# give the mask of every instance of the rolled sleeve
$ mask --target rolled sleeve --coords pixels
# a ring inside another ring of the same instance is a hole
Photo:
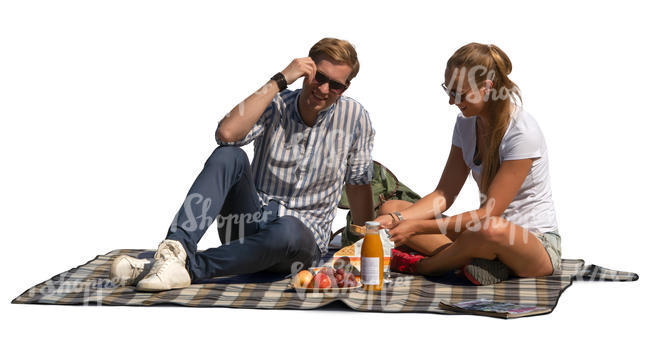
[[[223,146],[243,146],[248,144],[253,141],[261,135],[262,135],[265,130],[267,125],[271,122],[278,110],[277,96],[273,100],[267,107],[261,116],[252,128],[245,137],[237,141],[230,142],[226,142],[221,140],[215,131],[215,138],[218,145]],[[223,120],[218,123],[217,132],[223,121]]]
[[[375,132],[373,128],[367,111],[363,110],[360,117],[357,122],[356,130],[350,151],[348,155],[348,160],[347,169],[345,177],[345,184],[360,185],[369,184],[373,177],[373,165],[372,152]]]

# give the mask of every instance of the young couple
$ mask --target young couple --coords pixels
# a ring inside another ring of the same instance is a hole
[[[159,291],[187,287],[194,281],[220,276],[268,271],[288,273],[316,263],[327,251],[332,222],[343,190],[347,193],[354,223],[361,224],[375,218],[370,185],[373,176],[372,153],[374,134],[368,112],[357,102],[342,95],[360,70],[355,48],[347,41],[325,37],[312,47],[308,57],[296,59],[236,107],[219,123],[216,134],[218,144],[195,181],[152,261],[125,256],[116,257],[111,268],[111,279],[143,291]],[[543,136],[533,118],[516,103],[517,88],[508,78],[511,68],[508,57],[497,47],[473,43],[460,48],[448,61],[443,88],[462,112],[457,119],[450,156],[437,189],[415,204],[393,201],[384,203],[376,220],[390,232],[398,247],[394,252],[394,269],[412,273],[436,274],[460,267],[475,284],[490,284],[505,279],[511,272],[519,276],[538,276],[550,274],[559,267],[560,247],[548,178],[548,162]],[[441,214],[451,205],[471,170],[485,197],[478,210],[445,219]],[[216,221],[222,246],[197,252],[197,245],[209,225]],[[251,164],[240,147],[254,141],[254,157]],[[302,77],[302,90],[290,91],[286,87]]]

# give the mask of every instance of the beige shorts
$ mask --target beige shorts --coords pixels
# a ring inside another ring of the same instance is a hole
[[[561,238],[558,232],[547,232],[542,234],[540,233],[534,233],[537,239],[539,239],[549,256],[553,267],[553,274],[557,274],[561,269]]]

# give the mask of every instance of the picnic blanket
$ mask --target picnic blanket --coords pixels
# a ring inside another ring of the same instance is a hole
[[[437,307],[440,301],[456,302],[481,298],[523,304],[555,308],[562,293],[575,281],[634,281],[639,278],[635,273],[612,270],[594,265],[585,266],[585,261],[577,259],[562,259],[562,272],[549,276],[534,278],[514,278],[491,286],[474,286],[464,279],[451,273],[440,277],[431,277],[393,273],[391,283],[384,286],[384,290],[377,292],[356,289],[346,293],[307,293],[288,288],[291,279],[284,275],[262,273],[214,278],[195,283],[187,288],[156,293],[137,292],[134,287],[117,285],[109,279],[110,264],[116,256],[123,254],[144,258],[153,256],[154,250],[129,250],[121,249],[98,256],[85,264],[62,273],[29,289],[11,302],[19,304],[101,305],[131,305],[138,306],[163,305],[177,305],[193,307],[222,307],[276,309],[315,309],[339,301],[354,310],[384,312],[423,312],[457,314]],[[332,257],[333,250],[327,256]]]

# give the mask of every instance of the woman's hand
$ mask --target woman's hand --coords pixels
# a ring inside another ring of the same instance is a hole
[[[418,220],[405,220],[399,222],[393,227],[389,230],[390,240],[394,242],[396,247],[402,245],[413,235],[417,233],[419,229],[419,225]]]
[[[387,215],[382,215],[376,218],[374,221],[379,223],[380,225],[380,229],[391,229],[398,224],[395,222],[395,218],[389,214],[385,214]]]

